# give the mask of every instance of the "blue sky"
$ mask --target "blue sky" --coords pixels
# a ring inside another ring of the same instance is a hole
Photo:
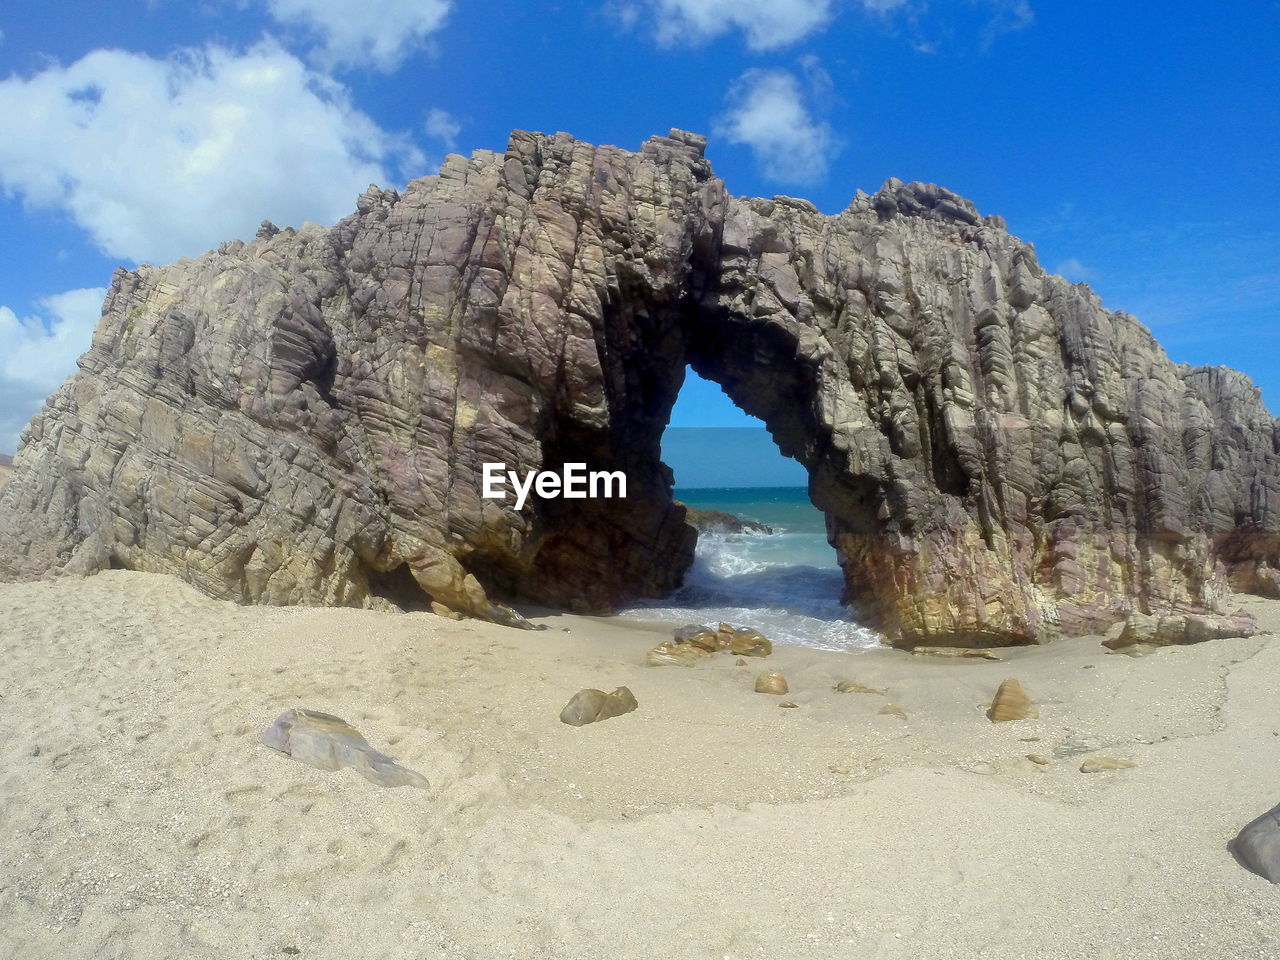
[[[522,5],[474,0],[170,0],[49,3],[6,0],[0,20],[0,451],[13,449],[17,432],[87,346],[102,291],[116,265],[168,261],[253,232],[260,220],[331,222],[349,211],[369,181],[395,186],[433,170],[445,152],[503,148],[510,128],[570,132],[585,140],[631,147],[674,126],[708,133],[713,166],[737,195],[804,195],[829,213],[842,209],[856,189],[875,190],[888,176],[939,182],[1006,218],[1013,232],[1035,244],[1046,267],[1092,285],[1109,307],[1131,311],[1152,328],[1176,361],[1230,364],[1253,375],[1274,413],[1280,401],[1280,2],[1135,3],[1029,0],[603,0]],[[690,379],[672,422],[686,427],[746,422],[716,390]]]

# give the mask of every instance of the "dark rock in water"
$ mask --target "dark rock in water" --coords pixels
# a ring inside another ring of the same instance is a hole
[[[1232,843],[1232,850],[1249,869],[1275,884],[1280,884],[1280,806],[1277,806],[1244,827]]]
[[[585,689],[574,695],[560,713],[560,721],[569,725],[579,726],[619,716],[637,709],[638,704],[630,689],[622,685],[609,694],[597,689]]]
[[[331,772],[348,766],[373,783],[386,787],[411,786],[427,789],[429,785],[425,777],[396,763],[392,758],[375,750],[357,730],[338,717],[321,712],[304,709],[290,709],[281,714],[261,736],[263,744],[302,763]]]
[[[994,647],[1102,631],[1133,613],[1202,617],[1210,634],[1226,589],[1275,591],[1280,563],[1280,432],[1249,379],[1229,369],[1175,366],[1139,321],[1039,266],[1034,249],[962,198],[936,185],[891,180],[830,217],[801,199],[732,197],[704,159],[705,138],[677,130],[631,151],[516,131],[503,152],[448,157],[438,174],[410,182],[403,193],[371,187],[336,226],[275,230],[169,266],[117,271],[81,369],[26,428],[16,473],[0,494],[0,578],[31,578],[119,567],[180,575],[210,595],[248,603],[423,607],[524,624],[505,604],[519,601],[596,613],[677,588],[691,562],[696,534],[675,502],[659,444],[687,365],[722,385],[739,407],[763,420],[783,452],[804,464],[860,617],[896,644]],[[626,475],[626,497],[485,499],[485,463],[524,475],[574,464]]]
[[[700,533],[729,534],[772,534],[773,530],[769,525],[739,517],[733,514],[717,510],[692,508],[679,501],[674,501],[675,505],[685,509],[685,522],[694,527]]]

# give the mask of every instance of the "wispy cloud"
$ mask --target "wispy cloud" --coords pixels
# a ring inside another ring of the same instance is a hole
[[[816,119],[807,104],[805,88],[794,74],[785,70],[752,69],[746,72],[737,80],[728,95],[728,110],[714,123],[714,134],[733,144],[747,146],[752,150],[764,175],[773,180],[796,183],[811,183],[825,176],[831,160],[838,150],[838,143],[829,125]]]
[[[450,0],[363,0],[356,6],[345,0],[264,0],[269,14],[283,25],[301,30],[317,41],[316,57],[325,67],[364,67],[389,72],[395,69],[414,52],[425,47],[429,37],[443,26],[452,6]]]
[[[1094,271],[1081,262],[1078,258],[1070,257],[1058,263],[1051,271],[1075,283],[1085,282],[1095,279],[1096,275]]]
[[[457,139],[461,131],[461,124],[455,117],[445,110],[438,108],[432,108],[428,113],[424,126],[425,132],[433,138],[441,142],[446,149],[454,149],[457,144]]]
[[[975,0],[980,3],[991,8],[991,16],[983,31],[982,45],[984,50],[989,48],[1001,35],[1026,29],[1034,23],[1035,18],[1033,9],[1027,0]]]

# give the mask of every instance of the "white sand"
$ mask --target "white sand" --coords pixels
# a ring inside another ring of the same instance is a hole
[[[1094,638],[1009,653],[1005,663],[930,661],[889,650],[848,655],[790,648],[741,668],[726,654],[692,668],[640,666],[656,635],[629,623],[551,616],[545,633],[361,611],[245,608],[209,600],[172,578],[117,572],[82,581],[0,586],[0,958],[239,958],[297,956],[316,958],[673,958],[1280,957],[1280,889],[1240,868],[1225,846],[1243,824],[1280,801],[1280,645],[1272,635],[1168,650],[1140,660],[1106,653]],[[433,784],[431,791],[379,789],[349,770],[324,774],[261,747],[257,733],[290,705],[336,713]],[[558,711],[578,688],[631,686],[640,710],[584,729],[559,724]],[[993,726],[982,712],[1003,677],[1016,675],[1041,709],[1041,719]],[[1139,763],[1135,769],[1084,776],[1079,754],[1036,767],[1025,754],[1054,752],[1075,738]],[[787,674],[797,710],[750,691],[755,672],[767,666]],[[885,688],[909,718],[876,715],[887,698],[831,691],[844,677]],[[1280,603],[1242,600],[1272,630],[1280,629]]]

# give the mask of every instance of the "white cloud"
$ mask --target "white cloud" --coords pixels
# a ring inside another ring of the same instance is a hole
[[[714,134],[734,144],[750,146],[765,176],[773,180],[804,183],[820,180],[826,173],[831,157],[837,152],[838,144],[828,124],[815,120],[805,102],[805,95],[799,80],[786,70],[752,69],[743,74],[729,92],[729,110],[715,122]]]
[[[441,141],[447,149],[453,149],[457,143],[457,138],[461,130],[461,125],[458,120],[445,110],[438,108],[432,108],[429,112],[424,127],[425,131],[431,136]]]
[[[1058,263],[1052,272],[1064,277],[1074,283],[1083,282],[1095,279],[1096,273],[1076,258],[1072,257]]]
[[[741,30],[749,47],[756,50],[774,49],[792,44],[824,26],[831,16],[832,0],[647,0],[655,21],[656,36],[660,44],[670,46],[704,42],[733,30]]]
[[[320,41],[319,58],[328,66],[370,66],[383,71],[392,71],[414,51],[423,47],[428,37],[442,26],[451,7],[451,0],[363,0],[354,7],[350,0],[266,0],[268,11],[280,23],[301,28],[315,35]]]
[[[269,41],[240,54],[213,45],[162,59],[114,50],[97,50],[68,66],[54,65],[31,77],[0,80],[0,188],[30,205],[67,212],[107,255],[138,261],[162,262],[201,252],[231,237],[249,238],[264,217],[283,224],[335,221],[353,210],[356,196],[372,182],[389,183],[388,162],[420,167],[422,156],[403,138],[385,131],[352,105],[345,89]]]
[[[76,370],[76,359],[88,349],[107,292],[105,287],[73,290],[45,298],[38,303],[40,315],[21,318],[10,308],[0,305],[0,453],[14,453],[21,430],[40,408],[45,398]]]
[[[754,50],[767,50],[788,46],[824,28],[832,18],[836,9],[843,5],[855,5],[872,14],[886,15],[907,6],[912,0],[610,0],[605,7],[606,14],[623,30],[633,29],[646,14],[651,18],[658,43],[667,46],[699,44],[735,30],[742,31],[749,47]]]

